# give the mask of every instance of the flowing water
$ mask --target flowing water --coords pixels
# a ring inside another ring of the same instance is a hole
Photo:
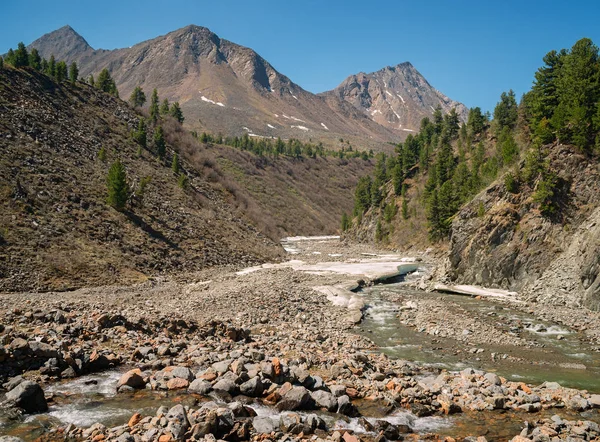
[[[580,334],[559,325],[538,320],[532,315],[513,308],[483,299],[476,299],[469,296],[425,292],[410,289],[403,280],[389,284],[383,284],[365,288],[358,293],[363,297],[367,306],[364,320],[360,326],[361,333],[373,340],[380,350],[392,357],[455,371],[470,367],[493,371],[511,380],[540,384],[545,381],[555,381],[566,387],[585,389],[591,392],[600,392],[600,354],[583,342]],[[421,332],[415,328],[403,325],[397,317],[401,304],[391,301],[396,295],[406,299],[435,299],[442,305],[450,303],[474,317],[493,322],[494,326],[501,330],[537,344],[531,348],[510,345],[476,344],[470,346],[450,338],[442,338]],[[470,354],[470,348],[482,350]]]

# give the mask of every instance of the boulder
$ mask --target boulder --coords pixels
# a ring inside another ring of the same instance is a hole
[[[118,383],[117,388],[123,386],[127,386],[136,389],[140,389],[145,387],[146,383],[140,369],[134,369],[129,371],[122,375]]]
[[[231,394],[235,393],[237,386],[234,381],[233,381],[229,379],[221,379],[216,383],[214,384],[213,389],[217,391],[223,391],[228,393]]]
[[[185,408],[180,403],[171,408],[166,414],[166,418],[169,422],[167,427],[167,431],[171,433],[174,439],[179,440],[184,440],[184,436],[186,432],[190,427],[190,425]]]
[[[308,390],[304,387],[299,386],[295,386],[290,390],[283,395],[281,400],[276,406],[279,411],[290,411],[304,409],[308,409],[312,401]]]
[[[31,350],[36,357],[45,358],[59,358],[60,356],[59,352],[54,348],[50,345],[42,342],[34,341],[30,341],[28,344]]]
[[[212,390],[212,386],[211,383],[206,381],[202,379],[196,379],[189,385],[188,390],[190,393],[194,393],[202,395],[206,395],[207,394]]]
[[[262,434],[268,434],[272,433],[275,429],[275,424],[271,418],[267,416],[258,416],[253,419],[252,425],[257,433]]]
[[[350,402],[350,398],[346,395],[338,397],[338,408],[337,412],[345,415],[351,417],[356,417],[360,415],[357,408]]]
[[[167,383],[167,389],[170,390],[174,390],[186,388],[190,385],[189,380],[178,377],[177,377],[170,379]]]
[[[22,409],[27,413],[44,412],[48,410],[48,406],[42,388],[37,383],[30,381],[24,381],[6,394],[7,401]]]
[[[264,390],[263,384],[260,378],[257,376],[241,384],[239,388],[241,393],[245,395],[253,397],[257,397],[261,396]]]
[[[310,393],[310,394],[317,407],[325,409],[329,411],[336,411],[338,406],[338,402],[335,396],[331,393],[321,390],[315,391]]]

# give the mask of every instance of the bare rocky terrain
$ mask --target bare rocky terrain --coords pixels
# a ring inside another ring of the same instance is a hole
[[[40,395],[37,385],[45,389],[59,381],[114,367],[125,367],[113,387],[119,396],[141,401],[144,396],[173,392],[162,399],[168,404],[149,414],[132,412],[117,427],[100,423],[84,428],[67,424],[27,430],[47,441],[67,437],[79,440],[234,440],[295,438],[317,440],[471,440],[467,436],[477,436],[484,440],[539,440],[540,435],[551,435],[558,440],[591,440],[599,435],[596,407],[600,407],[599,395],[549,382],[534,386],[475,369],[451,372],[388,357],[378,352],[376,345],[348,320],[346,307],[313,288],[320,285],[368,284],[370,279],[355,272],[299,271],[292,269],[294,261],[287,266],[279,265],[241,272],[216,267],[177,278],[158,279],[131,286],[110,286],[51,294],[23,293],[3,294],[0,300],[3,375],[8,391],[5,405],[16,404],[17,408],[5,408],[0,422],[12,429],[24,410],[60,409],[70,397],[59,394]],[[395,258],[373,255],[378,252],[361,246],[345,246],[334,240],[295,242],[296,259],[315,267],[383,262]],[[471,414],[483,416],[491,420],[510,412],[515,425],[480,430]],[[550,308],[540,310],[540,315],[552,313],[568,324],[573,315]],[[587,328],[598,330],[598,317],[590,317]],[[490,342],[504,338],[489,332]],[[425,309],[434,312],[437,306],[429,304]]]

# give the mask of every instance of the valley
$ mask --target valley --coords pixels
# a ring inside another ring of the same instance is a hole
[[[316,94],[304,89],[252,49],[224,39],[205,27],[191,25],[118,49],[96,49],[68,25],[4,53],[0,65],[0,442],[107,441],[125,442],[226,441],[384,442],[388,440],[463,442],[600,441],[600,51],[589,38],[581,38],[571,48],[547,52],[530,88],[518,102],[514,90],[502,92],[493,113],[461,104],[434,88],[409,61],[348,76],[335,88]]]
[[[61,325],[46,336],[46,356],[59,340],[68,353],[84,361],[82,377],[57,383],[54,379],[66,364],[35,353],[32,360],[45,364],[26,375],[40,379],[49,402],[49,411],[23,420],[0,414],[0,423],[9,433],[27,440],[72,437],[115,439],[126,435],[202,434],[216,412],[215,433],[226,437],[247,438],[258,432],[315,434],[320,437],[357,437],[371,439],[379,432],[429,439],[485,436],[487,440],[506,440],[526,431],[581,431],[593,438],[600,418],[597,374],[599,314],[588,314],[582,323],[570,310],[490,298],[475,298],[422,291],[439,261],[427,253],[407,257],[362,246],[342,244],[337,237],[301,238],[285,240],[289,261],[236,271],[219,268],[127,286],[99,287],[43,296],[33,293],[4,294],[0,305],[6,337],[22,336],[25,344],[61,314]],[[2,367],[18,371],[15,339]],[[451,334],[456,312],[472,325],[458,324],[459,334]],[[143,384],[129,382],[133,368],[138,366]],[[395,266],[402,276],[382,285],[381,278],[391,278]],[[337,405],[326,413],[328,396],[332,393]],[[295,402],[290,391],[309,395]],[[94,362],[108,371],[94,375]],[[363,290],[350,293],[360,279]],[[84,330],[92,340],[87,340],[75,329]],[[430,331],[432,321],[439,332]]]

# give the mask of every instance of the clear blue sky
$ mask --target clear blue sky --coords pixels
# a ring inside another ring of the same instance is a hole
[[[22,41],[28,44],[43,34],[69,24],[95,48],[109,49],[129,46],[190,24],[208,27],[221,37],[254,49],[284,74],[309,91],[320,92],[334,88],[349,74],[374,71],[409,60],[441,92],[471,107],[478,106],[492,111],[501,92],[513,88],[518,97],[530,88],[535,70],[542,65],[542,57],[551,49],[570,48],[579,38],[588,37],[600,45],[600,1],[515,0],[434,0],[428,1],[381,0],[312,0],[292,2],[283,0],[212,0],[158,1],[96,0],[92,2],[72,0],[4,0],[1,5],[0,54]]]

